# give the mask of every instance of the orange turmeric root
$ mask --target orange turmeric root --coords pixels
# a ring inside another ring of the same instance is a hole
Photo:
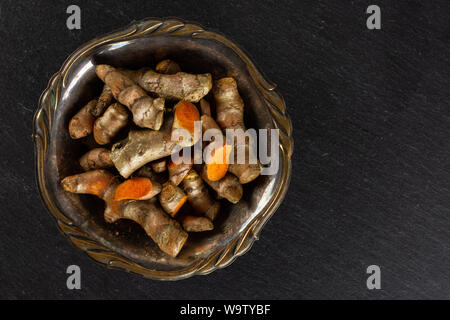
[[[238,203],[242,197],[243,193],[243,189],[237,177],[230,173],[228,173],[221,179],[217,181],[212,181],[208,179],[206,172],[206,168],[204,166],[203,168],[201,176],[206,183],[214,190],[217,192],[218,196],[226,199],[234,204]]]
[[[87,104],[70,120],[69,125],[69,133],[72,139],[78,139],[83,138],[87,136],[92,133],[95,119],[90,110],[96,105],[98,99],[94,99]]]
[[[191,102],[181,101],[175,105],[174,110],[174,119],[172,129],[172,140],[177,141],[178,144],[183,147],[189,147],[195,144],[194,137],[194,129],[195,121],[200,121],[200,116],[198,111],[196,107]],[[181,141],[174,136],[174,132],[178,129],[185,129],[189,136],[182,136],[183,140]]]
[[[161,61],[156,65],[155,70],[157,72],[163,74],[175,74],[182,71],[179,65],[175,62],[171,60],[167,59],[162,61]]]
[[[165,74],[159,73],[147,68],[145,68],[135,71],[129,70],[124,73],[146,91],[154,93],[161,97],[171,100],[184,100],[190,102],[197,102],[206,95],[208,94],[212,87],[212,79],[211,74],[190,74],[182,72],[178,72],[174,74]]]
[[[185,216],[181,219],[182,223],[183,229],[188,232],[201,232],[213,230],[214,226],[212,222],[209,218],[205,217],[193,216]]]
[[[246,132],[246,129],[244,123],[244,103],[238,92],[236,81],[232,77],[227,77],[216,81],[214,84],[213,93],[216,103],[217,123],[224,129],[241,129]],[[245,139],[240,139],[244,142],[235,142],[235,156],[236,156],[239,151],[245,152],[246,158],[246,162],[242,164],[237,164],[237,158],[235,157],[233,163],[229,165],[229,171],[239,178],[240,183],[244,184],[253,180],[259,176],[261,171],[261,166],[259,162],[253,164],[249,163],[250,153],[249,141]]]
[[[133,120],[135,124],[141,127],[159,130],[163,122],[164,106],[164,99],[162,98],[153,99],[146,94],[144,90],[137,85],[123,73],[108,65],[98,65],[96,68],[96,72],[99,78],[109,86],[115,99],[129,108],[133,115]]]
[[[152,182],[149,178],[141,177],[136,177],[127,180],[118,185],[115,191],[114,198],[115,201],[125,200],[129,199],[142,200],[148,200],[152,198],[161,192],[161,185],[154,181]]]
[[[76,193],[92,194],[104,199],[106,206],[104,216],[105,220],[110,223],[114,222],[120,219],[129,219],[138,223],[154,241],[162,251],[173,257],[177,256],[188,238],[188,234],[184,231],[178,222],[170,218],[160,207],[155,199],[145,200],[129,200],[115,201],[114,197],[116,189],[121,183],[112,174],[104,170],[94,170],[88,172],[64,178],[61,183],[64,189],[69,192]]]
[[[196,212],[200,214],[203,214],[207,217],[212,221],[215,219],[220,209],[220,202],[216,201],[211,197],[207,188],[198,174],[194,169],[190,169],[189,173],[184,178],[181,185],[188,198],[188,201]]]
[[[114,103],[108,107],[104,114],[95,121],[94,126],[94,138],[97,143],[103,145],[111,142],[115,135],[123,128],[127,125],[128,121],[128,113],[125,107],[119,103]]]
[[[80,158],[79,162],[82,168],[86,171],[105,168],[114,166],[110,158],[110,150],[103,148],[96,148],[89,151]]]
[[[187,199],[186,195],[181,189],[170,182],[166,182],[163,187],[159,196],[160,203],[163,209],[170,215],[171,215],[173,218],[185,203]]]
[[[108,85],[105,84],[103,88],[102,92],[99,97],[96,105],[91,109],[91,113],[96,117],[99,117],[104,111],[108,106],[110,106],[114,99],[111,89]]]

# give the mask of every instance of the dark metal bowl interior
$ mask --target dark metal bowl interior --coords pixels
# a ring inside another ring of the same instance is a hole
[[[230,205],[222,200],[222,209],[213,231],[190,235],[187,243],[181,252],[175,259],[161,252],[153,242],[138,225],[131,221],[122,220],[113,224],[106,223],[103,218],[103,202],[93,196],[70,194],[63,191],[60,185],[61,178],[81,172],[78,162],[79,157],[93,144],[89,139],[75,141],[70,138],[67,129],[70,118],[76,113],[78,109],[100,93],[102,84],[95,74],[95,64],[109,64],[117,67],[136,68],[145,66],[154,67],[156,62],[168,57],[179,63],[183,71],[194,73],[212,73],[214,79],[226,76],[232,76],[237,80],[239,89],[246,106],[245,120],[248,128],[274,128],[273,116],[267,107],[262,94],[250,73],[245,61],[231,49],[219,41],[212,39],[193,38],[188,36],[162,36],[140,37],[124,41],[114,41],[95,47],[84,53],[69,66],[59,93],[59,97],[51,126],[49,147],[45,164],[46,188],[56,207],[95,241],[145,268],[164,272],[184,269],[206,259],[229,244],[255,218],[265,209],[281,184],[286,184],[286,175],[280,174],[287,169],[283,161],[279,161],[280,167],[277,175],[263,176],[244,186],[244,198],[236,205]]]

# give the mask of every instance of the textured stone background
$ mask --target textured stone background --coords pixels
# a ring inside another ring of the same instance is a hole
[[[213,299],[392,298],[450,298],[450,96],[449,1],[185,1],[19,1],[3,0],[0,4],[1,73],[0,82],[0,161],[1,165],[0,186],[0,298],[92,298]],[[207,275],[176,282],[157,282],[97,265],[62,236],[41,202],[35,184],[32,134],[32,119],[40,93],[68,55],[86,41],[146,16],[176,16],[222,32],[242,46],[283,93],[294,127],[295,146],[292,181],[287,197],[250,251],[227,268]],[[82,291],[66,290],[66,266],[77,263],[82,269]],[[82,30],[70,31],[66,28],[66,7],[74,2],[82,9]],[[369,31],[366,27],[366,7],[374,3],[382,9],[382,31]],[[366,267],[372,264],[380,265],[382,272],[382,291],[366,290]]]

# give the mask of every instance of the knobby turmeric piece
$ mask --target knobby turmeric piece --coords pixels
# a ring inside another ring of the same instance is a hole
[[[65,178],[60,182],[64,190],[74,193],[85,194],[92,194],[102,198],[107,190],[111,182],[114,178],[114,175],[109,172],[105,170],[94,170],[75,175],[69,176]]]
[[[221,179],[217,181],[212,181],[208,179],[206,172],[206,168],[204,166],[203,168],[201,176],[206,183],[214,190],[217,192],[218,196],[226,199],[234,204],[238,203],[242,197],[243,193],[243,189],[237,177],[230,173],[228,173]]]
[[[89,151],[80,158],[79,162],[81,167],[86,171],[105,168],[113,166],[110,156],[111,151],[107,149],[103,148],[96,148]]]
[[[175,185],[170,182],[166,182],[163,186],[161,192],[159,196],[160,203],[163,209],[170,215],[171,215],[173,218],[185,203],[187,199],[186,194],[182,190],[182,189]]]
[[[168,167],[169,179],[174,185],[178,185],[182,182],[185,177],[189,172],[193,165],[192,159],[190,162],[186,163],[180,161],[180,163],[174,163],[173,161],[169,161]]]
[[[111,159],[119,172],[124,178],[128,178],[132,173],[144,165],[152,161],[160,159],[169,156],[176,144],[171,139],[172,118],[168,117],[164,123],[163,127],[159,131],[151,130],[131,130],[129,133],[127,138],[113,145],[111,152]]]
[[[159,73],[147,68],[144,68],[136,71],[130,70],[123,72],[125,74],[147,91],[156,94],[161,97],[171,100],[184,100],[190,102],[197,102],[206,95],[208,94],[212,87],[212,79],[211,74],[191,74],[180,72],[173,74],[165,74]]]
[[[193,216],[185,216],[181,218],[183,229],[188,232],[201,232],[213,230],[214,226],[212,222],[209,218],[205,217]]]
[[[160,61],[157,65],[156,64],[155,71],[162,74],[175,74],[182,71],[179,65],[175,62],[169,59],[165,59],[167,60]]]
[[[202,115],[206,115],[211,117],[211,110],[210,103],[205,99],[201,99],[200,102],[200,107],[201,113]]]
[[[137,85],[123,73],[108,65],[98,65],[96,68],[96,72],[99,78],[109,86],[115,99],[124,105],[128,107],[133,115],[133,120],[135,124],[141,127],[159,130],[163,121],[164,109],[164,99],[160,98],[154,99],[147,95],[144,90]]]
[[[166,171],[167,169],[167,160],[165,159],[161,159],[152,162],[151,165],[152,170],[156,173],[160,173]]]
[[[91,112],[95,117],[99,117],[104,111],[108,106],[110,106],[114,99],[111,89],[108,85],[105,84],[96,104],[91,110]]]
[[[217,122],[223,130],[230,129],[241,129],[242,131],[246,131],[244,120],[244,103],[238,92],[236,81],[231,76],[217,80],[214,84],[213,93],[216,103]],[[249,163],[250,153],[249,141],[245,139],[242,139],[241,145],[236,142],[234,144],[235,156],[228,170],[239,178],[240,183],[244,184],[253,180],[259,176],[261,171],[261,166],[258,160],[256,164]],[[241,164],[237,163],[237,156],[238,152],[245,152],[246,158],[245,163]]]
[[[87,103],[84,107],[80,109],[78,113],[70,120],[69,125],[69,133],[72,139],[78,139],[83,138],[87,136],[92,133],[95,119],[90,110],[96,105],[98,99],[93,99]]]
[[[127,125],[128,121],[128,113],[125,107],[119,103],[114,103],[108,107],[104,114],[95,121],[94,126],[94,138],[97,143],[103,145],[111,142],[115,135],[123,128]]]
[[[190,169],[187,175],[183,179],[181,184],[182,188],[187,195],[188,201],[191,205],[194,210],[199,214],[203,214],[207,217],[212,221],[215,219],[220,209],[220,202],[216,201],[211,197],[207,188],[198,174],[194,169]]]

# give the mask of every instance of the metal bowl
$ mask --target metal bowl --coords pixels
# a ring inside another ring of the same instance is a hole
[[[59,72],[52,77],[47,88],[40,97],[39,106],[34,119],[34,132],[37,179],[43,201],[57,221],[58,226],[71,242],[95,260],[109,267],[122,269],[154,279],[172,280],[186,278],[196,274],[207,274],[218,268],[223,268],[247,251],[258,237],[261,229],[280,204],[288,188],[291,171],[291,157],[293,146],[290,120],[286,113],[284,101],[273,85],[265,79],[245,53],[234,43],[219,33],[208,31],[198,25],[171,19],[167,20],[150,18],[133,23],[125,28],[90,41],[74,52],[65,62]],[[102,83],[96,78],[94,65],[102,63],[131,68],[153,65],[164,58],[176,60],[186,72],[198,73],[211,72],[214,78],[232,76],[237,80],[239,89],[246,106],[245,122],[249,128],[280,128],[280,149],[279,170],[276,175],[263,176],[244,186],[244,198],[235,206],[224,204],[213,231],[190,235],[187,244],[175,259],[163,253],[135,222],[122,220],[110,225],[103,220],[103,201],[87,195],[68,194],[61,189],[60,180],[66,176],[80,172],[77,160],[87,149],[86,145],[69,137],[67,130],[69,120],[79,108],[101,91]]]

